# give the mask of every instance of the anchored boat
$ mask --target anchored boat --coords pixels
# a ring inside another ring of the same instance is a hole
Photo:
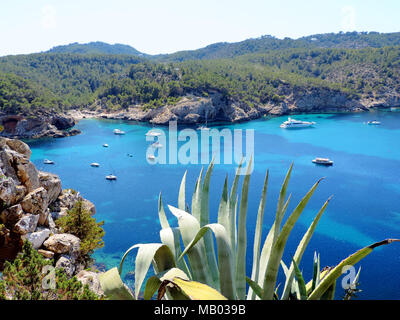
[[[54,161],[46,159],[42,162],[45,164],[54,164]]]
[[[117,180],[117,177],[115,175],[111,174],[107,175],[105,178],[108,180]]]
[[[324,165],[329,166],[333,165],[333,161],[327,158],[316,158],[312,160],[312,162],[320,165]]]
[[[113,132],[114,134],[119,135],[125,135],[125,132],[121,130],[117,129],[114,129]]]
[[[313,126],[313,125],[317,123],[313,122],[309,122],[305,121],[297,120],[294,119],[289,117],[287,121],[283,122],[280,126],[282,128],[288,129],[297,128],[304,128]]]

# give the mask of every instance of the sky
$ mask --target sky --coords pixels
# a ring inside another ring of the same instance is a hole
[[[76,42],[83,43],[98,41],[128,44],[140,51],[148,54],[171,53],[176,51],[197,49],[216,42],[235,42],[268,34],[280,38],[289,37],[293,39],[313,34],[346,31],[363,31],[396,32],[400,31],[400,0],[394,0],[250,0],[82,0],[0,0],[0,56],[12,54],[21,54],[45,51],[55,46]]]

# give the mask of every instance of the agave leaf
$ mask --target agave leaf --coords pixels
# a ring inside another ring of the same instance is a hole
[[[313,291],[320,281],[320,258],[319,254],[317,255],[315,251],[314,256],[313,273],[313,277],[312,282],[311,291]]]
[[[216,257],[215,253],[214,242],[211,233],[206,233],[204,237],[204,241],[209,269],[209,272],[213,282],[209,284],[218,290],[220,285],[219,280],[218,269]],[[200,225],[201,227],[207,225],[209,222],[209,193],[211,177],[212,172],[214,165],[214,158],[210,164],[206,172],[205,176],[202,190],[201,195],[201,204]]]
[[[246,224],[247,212],[248,195],[251,172],[252,157],[250,157],[249,163],[247,169],[242,188],[238,222],[237,245],[236,268],[236,288],[237,296],[239,300],[244,300],[246,295],[246,260],[247,238]]]
[[[261,198],[258,211],[254,240],[253,249],[253,263],[251,279],[257,280],[259,275],[259,271],[260,263],[259,265],[260,256],[260,252],[262,232],[262,228],[265,208],[267,192],[269,172],[268,169],[266,175],[264,182]],[[247,299],[254,300],[255,297],[251,286],[248,292]]]
[[[138,244],[133,246],[126,251],[121,260],[119,269],[119,273],[122,273],[123,264],[128,254],[135,249],[138,249],[135,262],[135,295],[136,299],[138,298],[143,282],[153,260],[154,260],[154,267],[157,273],[174,267],[175,267],[175,261],[174,256],[172,252],[168,246],[163,244],[157,243],[150,243],[148,244]]]
[[[294,260],[298,266],[300,264],[301,260],[306,248],[308,245],[320,219],[326,208],[331,198],[329,198],[320,210],[300,242],[298,246],[294,255]],[[288,299],[290,291],[291,285],[292,280],[293,282],[294,272],[295,274],[294,268],[295,270],[294,264],[292,263],[289,270],[289,274],[286,280],[283,293],[281,299],[284,300]]]
[[[336,289],[336,281],[333,282],[333,283],[322,296],[320,300],[334,300],[335,293]]]
[[[161,191],[159,195],[158,205],[158,209],[159,219],[161,226],[162,229],[166,228],[170,228],[169,223],[166,217],[165,211],[163,205]]]
[[[272,300],[278,272],[279,266],[287,240],[297,220],[303,211],[308,202],[315,191],[321,180],[318,180],[314,185],[309,191],[292,213],[287,220],[282,229],[277,239],[272,248],[265,275],[264,286],[264,299],[268,300]]]
[[[100,275],[99,279],[101,287],[106,297],[112,300],[134,300],[134,296],[131,293],[123,283],[121,279],[117,268],[115,267]]]
[[[387,239],[363,248],[359,250],[345,259],[343,260],[324,277],[319,284],[311,293],[308,299],[313,300],[320,299],[322,296],[337,279],[341,276],[343,267],[349,265],[354,265],[372,252],[374,248],[394,242],[400,242],[400,239]]]
[[[252,289],[252,292],[260,298],[263,296],[263,290],[258,284],[258,283],[252,280],[248,277],[246,277],[246,281],[251,289]]]
[[[164,279],[164,284],[173,285],[174,289],[177,289],[183,293],[187,297],[191,300],[228,300],[216,290],[211,287],[199,282],[187,280],[182,279],[178,277],[176,277],[169,281]]]
[[[230,226],[231,228],[229,221],[229,212],[228,191],[228,177],[226,176],[225,178],[222,196],[221,199],[218,212],[218,223],[224,226],[228,233],[230,234]]]
[[[293,261],[295,276],[297,280],[299,288],[300,298],[302,300],[306,300],[307,298],[307,293],[306,286],[302,273],[299,268],[295,260],[293,258]]]
[[[276,218],[267,236],[262,249],[260,257],[260,264],[259,271],[258,284],[263,287],[264,282],[265,274],[268,262],[270,257],[270,253],[273,245],[275,226],[279,221],[278,222]],[[287,208],[291,198],[290,194],[283,208],[283,213],[287,212]]]
[[[160,280],[157,276],[151,276],[147,281],[145,285],[144,296],[144,300],[151,300],[151,299],[155,293],[159,288],[162,282]]]
[[[261,252],[260,259],[259,276],[257,281],[260,286],[264,286],[265,275],[270,256],[271,250],[274,244],[279,233],[281,222],[284,215],[286,211],[291,198],[290,194],[288,198],[285,203],[287,189],[289,182],[293,166],[293,163],[292,163],[286,175],[279,194],[277,209],[274,222],[267,236],[265,241]]]
[[[185,171],[185,172],[182,179],[180,186],[178,200],[178,205],[179,209],[184,210],[185,210],[186,201],[185,198],[185,191],[187,171]]]
[[[195,189],[192,198],[192,202],[191,213],[197,220],[200,224],[201,212],[201,194],[202,190],[201,185],[203,170],[203,168],[202,168],[199,175],[198,179],[196,181]]]
[[[233,183],[229,199],[229,217],[230,227],[231,228],[227,229],[230,233],[232,248],[233,248],[233,252],[236,253],[237,239],[237,204],[238,201],[237,192],[239,184],[243,162],[243,157],[236,171],[235,177]]]
[[[178,259],[178,261],[198,243],[207,233],[210,229],[214,234],[216,239],[217,247],[218,258],[219,274],[219,284],[221,292],[223,295],[230,299],[236,299],[235,282],[233,264],[232,252],[231,247],[229,242],[229,238],[225,228],[219,224],[208,224],[200,229],[197,234],[191,242],[185,249],[182,254]]]
[[[178,261],[178,258],[181,254],[180,233],[180,232],[179,228],[165,228],[160,230],[160,236],[161,242],[169,247],[174,254],[175,258],[175,261],[177,261],[177,265],[180,269],[184,270],[185,273],[190,275],[190,273],[187,265],[185,260],[182,260],[184,259]]]
[[[187,253],[191,270],[191,273],[194,280],[210,284],[212,281],[209,272],[208,264],[203,262],[207,261],[207,256],[205,246],[202,238],[197,245],[192,248]],[[178,218],[178,222],[181,233],[182,240],[185,247],[187,247],[195,237],[200,229],[200,225],[197,219],[193,216],[184,211],[169,205],[168,207],[173,214]]]

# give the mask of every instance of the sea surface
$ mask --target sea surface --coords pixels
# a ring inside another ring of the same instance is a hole
[[[212,129],[254,129],[254,170],[251,177],[247,220],[248,228],[248,245],[247,256],[248,274],[251,274],[252,248],[256,218],[263,181],[268,168],[270,176],[264,224],[264,238],[272,222],[276,208],[279,190],[290,164],[295,163],[288,191],[293,196],[288,211],[292,210],[315,182],[324,177],[320,185],[290,236],[283,259],[288,265],[301,238],[321,206],[333,194],[332,199],[304,255],[300,266],[307,282],[311,278],[314,252],[320,253],[322,266],[333,266],[360,248],[387,238],[400,238],[400,112],[378,111],[368,113],[346,114],[318,114],[293,116],[297,119],[317,122],[313,129],[287,130],[278,127],[287,117],[266,118],[239,124],[217,124]],[[178,188],[183,174],[187,170],[187,189],[186,200],[190,203],[195,181],[203,164],[149,164],[146,158],[146,152],[150,144],[144,135],[153,127],[149,125],[119,121],[86,119],[79,122],[76,127],[82,131],[80,135],[58,139],[44,139],[28,142],[33,151],[32,160],[37,168],[59,174],[64,188],[74,188],[96,205],[96,219],[105,221],[105,247],[95,252],[96,262],[110,268],[118,265],[123,254],[131,245],[139,243],[160,242],[157,203],[158,196],[161,191],[165,204],[177,205]],[[400,299],[400,242],[377,249],[357,265],[361,267],[359,299]],[[215,222],[225,176],[227,174],[231,185],[237,165],[233,164],[216,164],[212,175],[210,197],[211,222]],[[326,157],[335,161],[332,167],[317,166],[310,161],[316,157]],[[112,173],[118,177],[118,181],[106,181],[105,176]],[[367,121],[376,119],[383,123],[378,126],[366,125]],[[113,135],[115,127],[127,132],[124,136]],[[167,211],[170,224],[177,225],[175,217]],[[339,279],[336,297],[340,298],[343,294]],[[43,165],[43,159],[54,160],[54,165]],[[127,268],[133,270],[134,259],[130,257]],[[100,168],[94,168],[89,165],[93,162],[99,162]],[[167,133],[167,127],[157,127]],[[108,144],[108,148],[103,147],[104,142]]]

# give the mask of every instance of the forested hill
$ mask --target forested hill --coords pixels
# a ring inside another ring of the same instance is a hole
[[[273,50],[279,50],[299,48],[313,49],[318,48],[332,48],[355,49],[365,48],[369,47],[374,48],[381,48],[387,46],[395,46],[400,45],[400,32],[394,33],[362,32],[349,32],[345,33],[338,33],[318,34],[300,38],[295,40],[290,38],[280,39],[268,35],[253,39],[248,39],[240,42],[232,43],[218,43],[196,50],[182,51],[171,54],[153,56],[154,59],[164,61],[178,61],[204,59],[231,58],[242,55],[254,53],[266,53]]]
[[[203,49],[164,56],[153,57],[124,54],[62,53],[53,52],[34,54],[0,57],[0,112],[11,113],[28,113],[33,110],[66,110],[72,108],[92,109],[101,108],[106,111],[127,110],[133,106],[140,106],[144,110],[154,110],[179,103],[181,99],[191,96],[206,100],[213,105],[226,105],[225,110],[239,108],[248,113],[253,109],[264,107],[277,108],[277,114],[293,111],[300,107],[307,111],[326,105],[332,106],[331,111],[349,101],[354,108],[363,108],[375,105],[400,105],[400,33],[387,34],[369,33],[346,33],[317,35],[296,40],[289,39],[281,40],[271,37],[247,40],[236,44],[215,44]],[[220,102],[214,102],[217,95]]]
[[[132,47],[128,45],[120,44],[113,44],[113,45],[102,42],[91,42],[84,44],[74,43],[66,45],[56,46],[46,52],[51,53],[61,53],[84,54],[100,54],[123,55],[128,55],[144,56],[146,55]]]

